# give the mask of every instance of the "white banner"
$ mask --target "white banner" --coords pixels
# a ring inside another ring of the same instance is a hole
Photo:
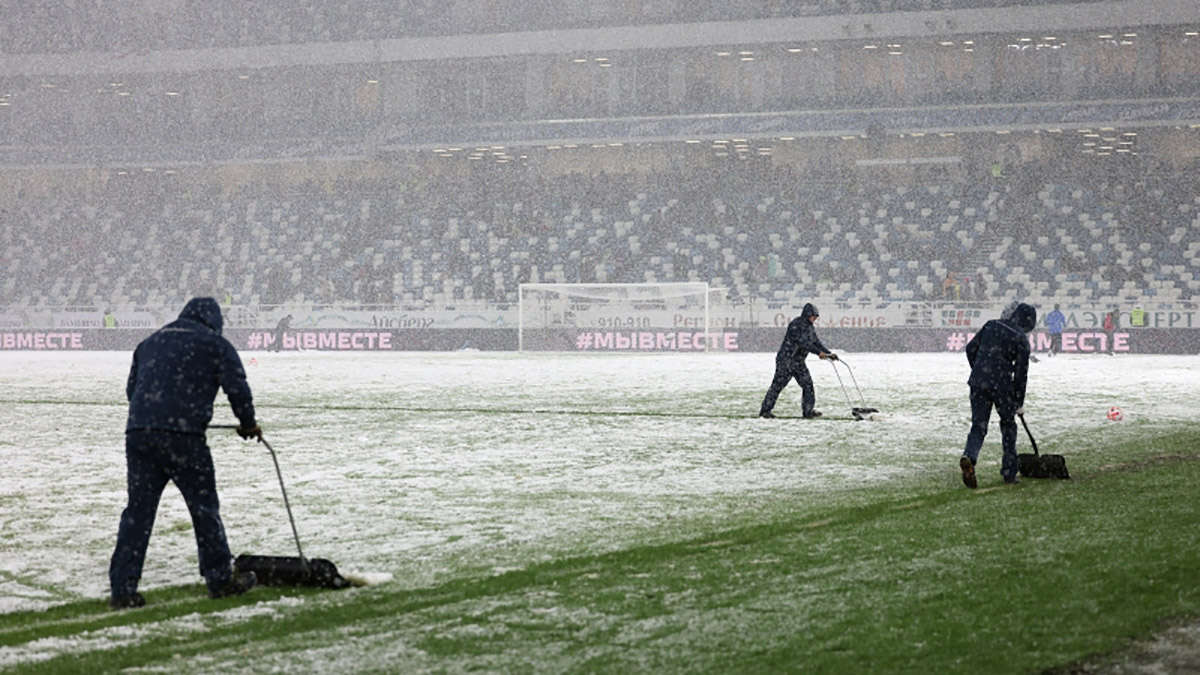
[[[459,310],[368,310],[357,309],[277,307],[248,309],[236,306],[223,308],[227,326],[238,326],[270,330],[286,315],[292,315],[291,330],[320,329],[390,330],[517,328],[518,309],[490,307]],[[884,303],[869,306],[845,307],[815,301],[821,313],[817,326],[825,328],[886,328],[919,327],[977,329],[991,319],[998,318],[1005,305],[935,305],[919,303]],[[576,319],[580,327],[614,330],[659,327],[698,329],[703,320],[693,311],[612,309],[595,309]],[[10,308],[0,313],[0,329],[83,329],[104,327],[104,312],[33,308]],[[716,305],[709,308],[710,329],[734,329],[742,327],[783,327],[800,314],[802,306],[769,309],[761,305]],[[1200,310],[1145,308],[1144,326],[1133,326],[1129,308],[1121,308],[1119,325],[1122,330],[1149,328],[1200,328]],[[114,312],[118,328],[157,328],[177,318],[180,307],[152,310]],[[1099,330],[1110,307],[1065,308],[1066,330]],[[1038,306],[1038,328],[1044,329],[1044,319],[1053,306]]]

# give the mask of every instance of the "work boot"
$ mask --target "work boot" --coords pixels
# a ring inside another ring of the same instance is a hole
[[[1004,477],[1003,480],[1005,484],[1013,485],[1020,484],[1021,480],[1020,480],[1019,476],[1014,474],[1013,476],[1008,477]]]
[[[107,604],[111,610],[119,610],[144,607],[146,603],[144,597],[139,593],[135,592],[130,595],[124,596],[111,596]]]
[[[962,472],[962,479],[965,486],[972,489],[977,488],[977,481],[975,473],[974,463],[968,457],[964,456],[960,458],[960,468]]]
[[[254,572],[234,572],[232,576],[218,588],[214,589],[210,588],[208,594],[210,599],[218,599],[226,597],[240,595],[245,593],[257,585],[257,578]]]
[[[818,411],[814,410],[809,412],[803,413],[802,417],[806,419],[812,419],[821,417],[822,413]]]
[[[776,416],[770,411],[763,411],[759,413],[759,418],[774,419]]]

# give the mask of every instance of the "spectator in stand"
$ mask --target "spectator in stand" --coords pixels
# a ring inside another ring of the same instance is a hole
[[[961,291],[958,280],[955,277],[954,273],[951,270],[946,276],[943,283],[942,296],[943,300],[957,299]]]
[[[1047,315],[1045,319],[1045,324],[1048,332],[1051,338],[1051,343],[1048,355],[1053,356],[1060,352],[1062,347],[1062,332],[1065,326],[1066,321],[1064,316],[1060,309],[1060,305],[1056,303],[1052,312]]]

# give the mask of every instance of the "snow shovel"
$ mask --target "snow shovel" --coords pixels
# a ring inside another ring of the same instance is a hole
[[[298,553],[298,557],[242,554],[234,560],[234,567],[237,573],[253,572],[260,584],[272,586],[302,586],[339,589],[362,584],[351,581],[341,575],[333,562],[325,559],[307,559],[303,553],[276,454],[266,439],[261,437],[257,438],[269,451],[276,469]],[[211,425],[215,428],[238,428],[233,425]]]
[[[868,419],[872,413],[876,413],[880,411],[875,408],[866,406],[865,400],[849,366],[843,361],[839,358],[830,360],[831,364],[834,368],[848,403],[851,407],[853,417],[857,420],[861,420]],[[853,382],[859,395],[862,406],[854,406],[848,394],[836,365],[840,361],[850,374]]]
[[[1019,473],[1023,476],[1031,478],[1051,478],[1066,479],[1070,478],[1065,462],[1065,458],[1059,454],[1041,454],[1022,413],[1019,417],[1032,445],[1034,452],[1018,454],[1018,463]]]

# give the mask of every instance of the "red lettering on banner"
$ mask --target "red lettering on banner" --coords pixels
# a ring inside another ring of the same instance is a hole
[[[317,348],[324,349],[332,349],[336,348],[336,334],[330,333],[320,333],[318,335]]]
[[[725,351],[734,351],[738,350],[737,337],[737,333],[724,333],[725,343]]]
[[[612,349],[614,346],[614,337],[613,333],[595,333],[595,340],[594,349]]]

